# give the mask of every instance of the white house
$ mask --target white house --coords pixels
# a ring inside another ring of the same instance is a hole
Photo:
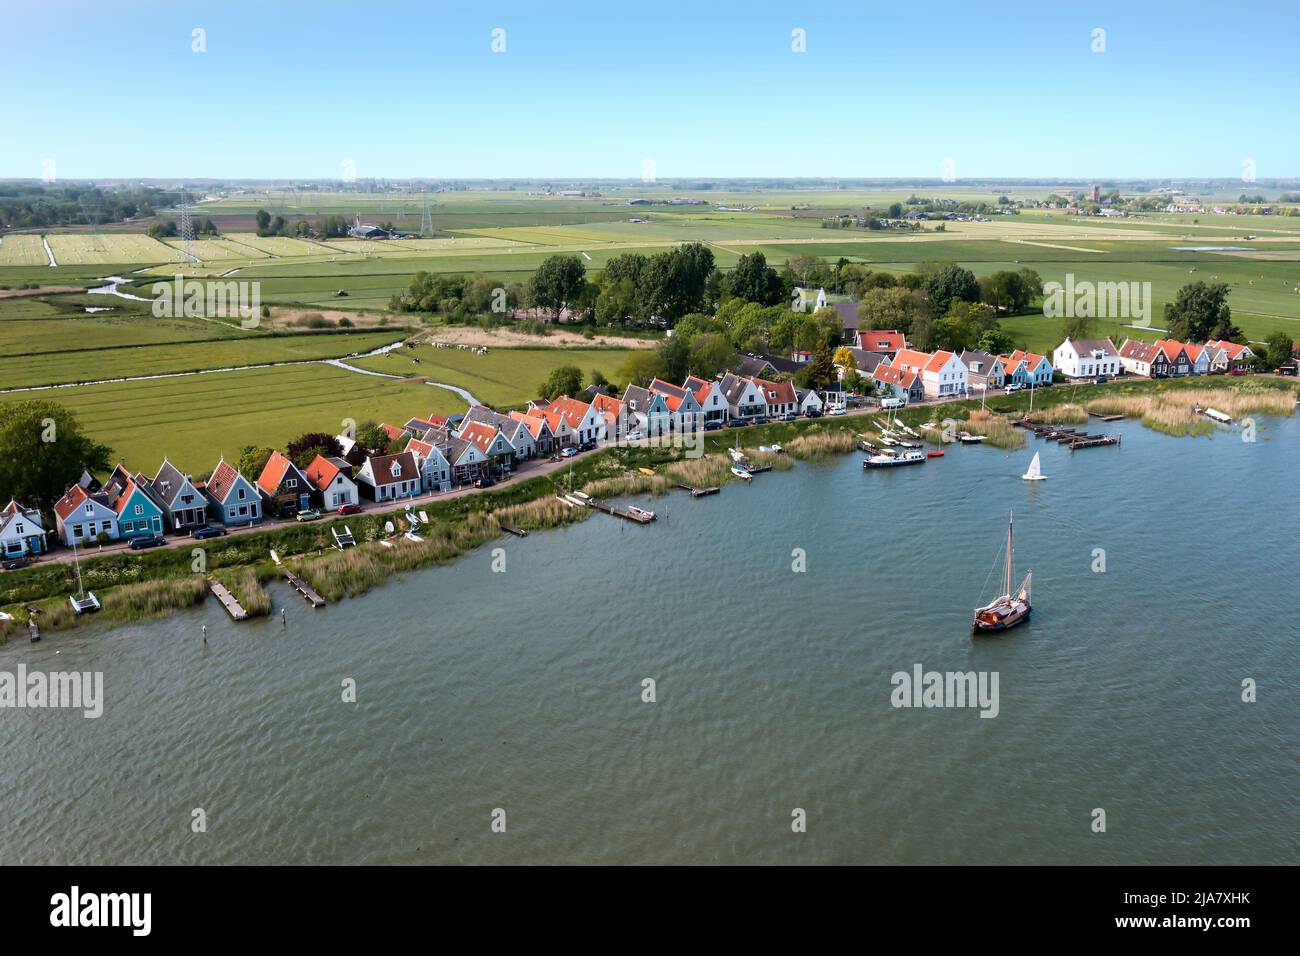
[[[374,456],[367,458],[356,478],[359,490],[366,497],[377,502],[387,501],[419,495],[421,487],[421,477],[414,455],[409,452],[403,452],[395,455]]]
[[[712,423],[725,424],[730,415],[730,410],[725,396],[717,383],[691,376],[686,379],[685,386],[693,394],[700,409],[701,418],[706,426]]]
[[[419,439],[411,439],[404,450],[415,456],[421,477],[421,489],[426,492],[450,490],[452,483],[452,468],[442,448],[432,442]]]
[[[943,398],[967,394],[969,370],[960,357],[953,352],[942,350],[929,354],[909,349],[901,349],[890,362],[890,366],[901,371],[918,371],[925,396],[931,398]]]
[[[736,419],[752,418],[766,415],[767,403],[759,389],[751,380],[727,373],[717,387],[721,390],[727,401],[731,418]]]
[[[796,388],[796,394],[798,401],[798,413],[804,416],[811,412],[820,413],[824,410],[822,400],[815,390]]]
[[[575,441],[579,444],[603,440],[605,436],[605,420],[603,415],[589,404],[566,396],[562,396],[553,400],[547,408],[547,412],[561,417],[572,431]]]
[[[327,457],[318,454],[302,474],[316,487],[323,508],[332,511],[344,506],[359,504],[359,492],[356,484],[350,476],[351,467],[343,458]]]
[[[1053,351],[1053,365],[1069,378],[1096,378],[1101,376],[1114,377],[1120,374],[1122,367],[1119,352],[1109,338],[1072,340],[1068,337]]]
[[[47,550],[45,534],[38,511],[22,506],[12,500],[0,513],[0,558],[10,559],[43,553]]]

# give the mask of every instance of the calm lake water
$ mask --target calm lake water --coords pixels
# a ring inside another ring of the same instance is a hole
[[[0,669],[103,670],[107,705],[98,721],[61,711],[0,711],[1,864],[28,863],[1297,863],[1300,801],[1296,588],[1300,422],[1262,418],[1259,442],[1168,438],[1122,422],[1123,446],[1071,452],[1032,439],[1024,452],[959,447],[917,469],[863,473],[859,455],[770,475],[699,501],[678,493],[652,503],[662,520],[642,528],[600,514],[573,528],[496,542],[447,567],[412,573],[365,596],[315,611],[281,587],[272,591],[289,616],[235,626],[213,602],[166,621],[0,646]],[[1000,638],[972,640],[968,628],[1015,508],[1018,569],[1034,568],[1034,621]],[[890,676],[920,663],[927,669],[998,671],[1001,711],[893,709]],[[1047,482],[1019,481],[1033,450],[1041,450]],[[1241,703],[1242,679],[1258,681],[1258,703]],[[341,702],[343,679],[356,679],[358,703]],[[492,546],[505,548],[506,573],[492,573]],[[807,833],[791,832],[792,809],[807,811]],[[643,678],[657,681],[657,703],[641,702]],[[191,812],[206,810],[207,833],[191,833]],[[1107,833],[1091,832],[1093,808],[1106,810]],[[493,808],[506,810],[507,832],[490,831]],[[791,572],[794,548],[806,551],[807,573]],[[1105,549],[1106,572],[1093,572],[1096,548]]]

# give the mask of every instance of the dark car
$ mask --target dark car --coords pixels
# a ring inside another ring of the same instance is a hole
[[[5,571],[17,570],[29,566],[31,562],[30,558],[24,556],[4,560],[0,565]]]
[[[768,423],[767,417],[762,415],[751,417],[750,424],[757,425],[764,425]]]
[[[496,482],[491,477],[484,477],[477,479],[474,483],[474,487],[478,489],[485,489],[494,486]]]
[[[805,413],[806,418],[819,418],[822,414],[818,408],[810,407]]]
[[[716,420],[711,420],[705,422],[703,427],[705,431],[719,430],[723,427],[723,423]]]
[[[191,533],[191,537],[195,539],[205,539],[224,536],[228,533],[225,528],[214,526],[205,526],[195,530]]]
[[[339,515],[352,515],[360,513],[362,510],[358,504],[352,503],[342,505],[338,508],[336,513]]]
[[[586,451],[592,450],[597,447],[597,443],[594,441],[589,441],[581,444],[580,447],[581,450]]]
[[[786,422],[791,422],[797,420],[797,414],[794,412],[787,412],[781,417],[781,421]]]
[[[748,423],[745,420],[736,418],[729,418],[726,424],[728,428],[733,428],[742,427]]]
[[[141,550],[165,545],[166,542],[163,536],[150,534],[132,539],[129,546],[133,550]]]

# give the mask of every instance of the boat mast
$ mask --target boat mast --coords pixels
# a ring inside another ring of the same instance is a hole
[[[84,597],[84,589],[80,572],[79,561],[76,549],[76,539],[74,535],[73,539],[74,561],[78,586],[78,593],[77,597],[80,602]]]
[[[1011,592],[1012,580],[1013,550],[1013,513],[1009,513],[1007,544],[1007,553],[1005,579],[1005,593],[1009,596]]]

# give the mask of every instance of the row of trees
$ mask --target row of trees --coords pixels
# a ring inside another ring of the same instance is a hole
[[[0,225],[15,228],[85,225],[89,217],[100,223],[153,216],[156,209],[173,205],[179,201],[179,193],[162,190],[155,187],[126,187],[104,190],[97,187],[75,184],[59,185],[17,182],[0,184]]]

